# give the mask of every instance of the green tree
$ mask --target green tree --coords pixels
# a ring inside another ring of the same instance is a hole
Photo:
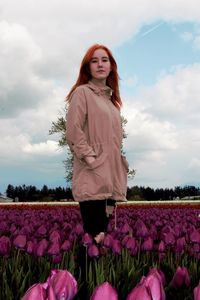
[[[59,134],[59,138],[58,143],[60,147],[66,147],[66,160],[63,161],[65,168],[65,177],[67,181],[67,182],[71,182],[72,180],[73,155],[70,150],[68,145],[67,144],[65,131],[66,133],[66,120],[64,116],[68,115],[67,114],[67,108],[66,108],[61,112],[60,112],[58,117],[57,120],[52,122],[50,131],[49,132],[50,135],[55,134]],[[121,119],[123,131],[123,138],[127,138],[127,135],[125,131],[125,126],[127,122],[127,121],[122,115]],[[129,171],[128,176],[132,178],[134,177],[136,171],[133,169],[129,169]],[[123,142],[121,150],[122,154],[126,154],[125,153],[123,149]]]

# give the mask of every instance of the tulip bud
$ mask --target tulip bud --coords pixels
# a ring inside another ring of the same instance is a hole
[[[189,274],[187,268],[183,267],[179,267],[181,266],[177,267],[176,271],[170,284],[171,287],[175,289],[179,288],[184,285],[186,285],[188,287],[190,284],[190,279]]]
[[[113,241],[113,237],[109,234],[106,234],[105,239],[104,237],[103,245],[108,248],[112,248]]]
[[[119,240],[113,240],[112,247],[112,249],[113,253],[117,254],[121,254],[122,247]]]
[[[118,300],[118,298],[117,291],[113,288],[109,282],[105,282],[103,283],[97,287],[96,288],[93,292],[92,296],[91,296],[90,300]]]
[[[35,248],[35,252],[36,256],[42,257],[43,256],[46,254],[46,251],[48,247],[48,241],[46,239],[42,239]]]
[[[153,243],[153,239],[150,237],[149,237],[143,242],[142,246],[142,250],[145,251],[152,251],[154,246]]]
[[[66,251],[66,252],[70,250],[71,250],[72,246],[72,243],[70,241],[66,240],[65,240],[61,247],[61,250]]]
[[[200,298],[200,281],[198,285],[198,286],[194,288],[193,292],[194,294],[194,300],[199,300]]]
[[[89,246],[88,249],[88,255],[91,257],[98,257],[100,253],[99,254],[99,250],[98,247],[94,244],[93,244]]]
[[[86,232],[83,236],[82,241],[83,245],[91,245],[93,243],[93,239],[91,235],[87,233]]]
[[[56,299],[63,300],[72,300],[75,296],[77,293],[77,282],[70,272],[63,270],[51,270],[50,276],[48,277],[47,282],[49,286],[51,286],[54,292]]]
[[[152,298],[148,291],[148,289],[142,284],[140,284],[134,288],[128,295],[127,300],[152,300]]]
[[[24,249],[26,245],[26,236],[24,235],[19,235],[14,239],[13,243],[15,247],[22,249]]]
[[[11,248],[11,243],[10,239],[6,236],[1,236],[0,239],[0,255],[6,256],[9,255]]]
[[[28,289],[25,294],[22,298],[21,300],[46,300],[46,295],[47,283],[42,284],[40,283],[36,284],[35,284]]]

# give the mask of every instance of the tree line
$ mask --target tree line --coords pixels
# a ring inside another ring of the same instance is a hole
[[[69,201],[73,200],[71,188],[67,187],[68,188],[59,187],[53,188],[49,188],[46,184],[40,189],[32,185],[28,186],[24,185],[16,186],[9,184],[6,191],[6,195],[16,201],[26,202],[27,201],[57,201],[64,200]],[[186,197],[196,197],[200,198],[200,188],[193,186],[186,186],[182,187],[178,186],[174,188],[158,188],[154,189],[150,187],[134,186],[127,188],[127,199],[130,200],[164,200],[173,200],[178,198],[180,199]]]

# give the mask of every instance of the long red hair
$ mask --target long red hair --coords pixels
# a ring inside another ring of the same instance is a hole
[[[119,77],[117,69],[117,65],[115,60],[111,52],[106,46],[99,44],[95,44],[88,49],[81,63],[78,79],[70,91],[66,98],[68,102],[70,102],[73,91],[80,85],[88,83],[88,81],[92,79],[90,72],[89,64],[94,52],[99,49],[102,49],[106,51],[108,55],[111,65],[111,71],[106,81],[106,85],[110,87],[113,91],[111,98],[112,101],[114,105],[118,108],[120,108],[122,104],[119,91]]]

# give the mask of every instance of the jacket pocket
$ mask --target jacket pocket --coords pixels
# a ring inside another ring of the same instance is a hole
[[[107,153],[105,153],[103,152],[100,156],[95,159],[92,163],[87,163],[87,166],[91,169],[95,169],[102,165],[105,161],[107,157]]]
[[[129,168],[129,164],[125,156],[121,155],[122,162],[128,174]]]

